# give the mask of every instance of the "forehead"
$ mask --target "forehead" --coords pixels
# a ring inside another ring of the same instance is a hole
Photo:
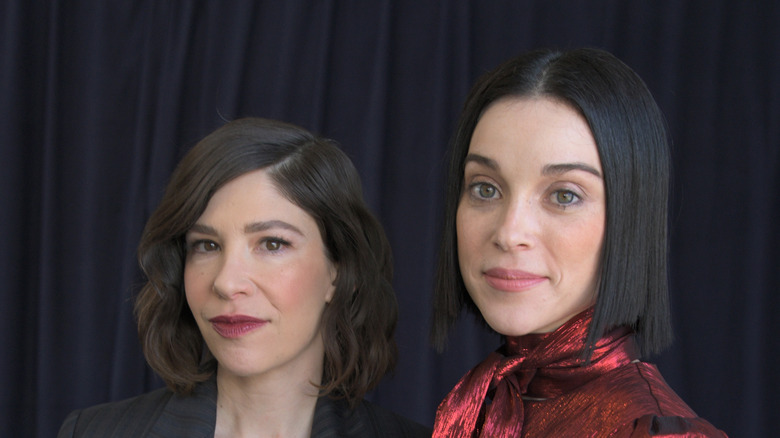
[[[583,162],[601,170],[598,150],[588,124],[578,111],[558,100],[544,97],[502,98],[486,108],[474,129],[468,150],[470,154],[478,154],[494,158],[500,163],[537,160],[553,162]]]
[[[215,219],[238,222],[254,220],[268,220],[278,218],[284,218],[316,226],[314,218],[307,212],[287,197],[279,188],[276,182],[266,169],[257,169],[243,174],[229,181],[217,190],[209,200],[205,210],[201,216],[200,220]]]

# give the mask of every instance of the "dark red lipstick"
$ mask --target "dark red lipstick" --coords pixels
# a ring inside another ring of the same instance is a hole
[[[215,331],[221,336],[228,338],[237,338],[257,329],[265,325],[268,321],[244,315],[222,315],[209,319]]]

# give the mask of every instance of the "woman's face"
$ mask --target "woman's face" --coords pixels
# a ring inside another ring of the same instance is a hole
[[[515,98],[496,101],[485,111],[474,131],[465,165],[463,193],[458,206],[456,221],[459,264],[467,290],[489,325],[500,334],[511,336],[550,332],[595,302],[599,263],[605,227],[605,193],[601,167],[596,145],[585,120],[569,106],[547,98]]]
[[[320,326],[323,310],[334,294],[335,267],[328,258],[317,224],[309,214],[280,194],[264,170],[258,170],[243,175],[227,183],[212,196],[204,212],[186,236],[187,254],[184,271],[184,282],[187,301],[208,347],[219,363],[220,376],[226,373],[240,377],[266,376],[273,379],[286,375],[305,383],[311,380],[319,383],[324,355]]]

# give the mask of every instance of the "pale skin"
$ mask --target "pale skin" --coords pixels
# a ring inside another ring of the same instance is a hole
[[[458,207],[456,221],[459,261],[466,288],[488,324],[500,334],[511,336],[551,332],[595,302],[599,263],[605,228],[605,195],[603,175],[597,148],[586,121],[573,109],[564,103],[546,97],[503,98],[487,108],[474,130],[465,165],[463,194]]]
[[[185,288],[188,304],[210,350],[218,362],[216,437],[310,437],[317,397],[316,385],[321,383],[324,355],[320,323],[325,306],[333,297],[337,267],[329,260],[316,222],[309,214],[282,196],[264,170],[257,170],[243,175],[227,183],[214,194],[204,212],[186,236],[188,253],[184,271]]]

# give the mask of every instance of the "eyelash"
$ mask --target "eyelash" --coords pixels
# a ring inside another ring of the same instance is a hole
[[[219,249],[219,245],[213,241],[208,239],[200,239],[194,241],[187,246],[187,253],[191,252],[206,253],[215,251]],[[205,245],[210,245],[208,244],[213,244],[215,248],[213,249],[205,249]]]
[[[571,206],[579,204],[582,200],[582,196],[570,189],[557,189],[549,194],[550,201],[557,207],[563,210]],[[482,181],[481,181],[468,184],[468,189],[471,196],[475,199],[488,202],[493,200],[500,195],[497,188],[493,184]],[[480,191],[485,188],[493,189],[493,196],[487,197],[480,194]],[[566,203],[562,202],[557,198],[561,195],[571,195],[572,200]]]
[[[290,246],[290,242],[280,237],[272,236],[262,238],[258,243],[258,245],[263,251],[267,251],[273,253],[281,251],[286,247]],[[219,244],[209,239],[200,239],[194,241],[186,247],[188,252],[203,253],[208,253],[221,250]],[[267,246],[270,244],[278,244],[277,249],[272,249]],[[213,246],[211,249],[206,249],[206,245]]]

